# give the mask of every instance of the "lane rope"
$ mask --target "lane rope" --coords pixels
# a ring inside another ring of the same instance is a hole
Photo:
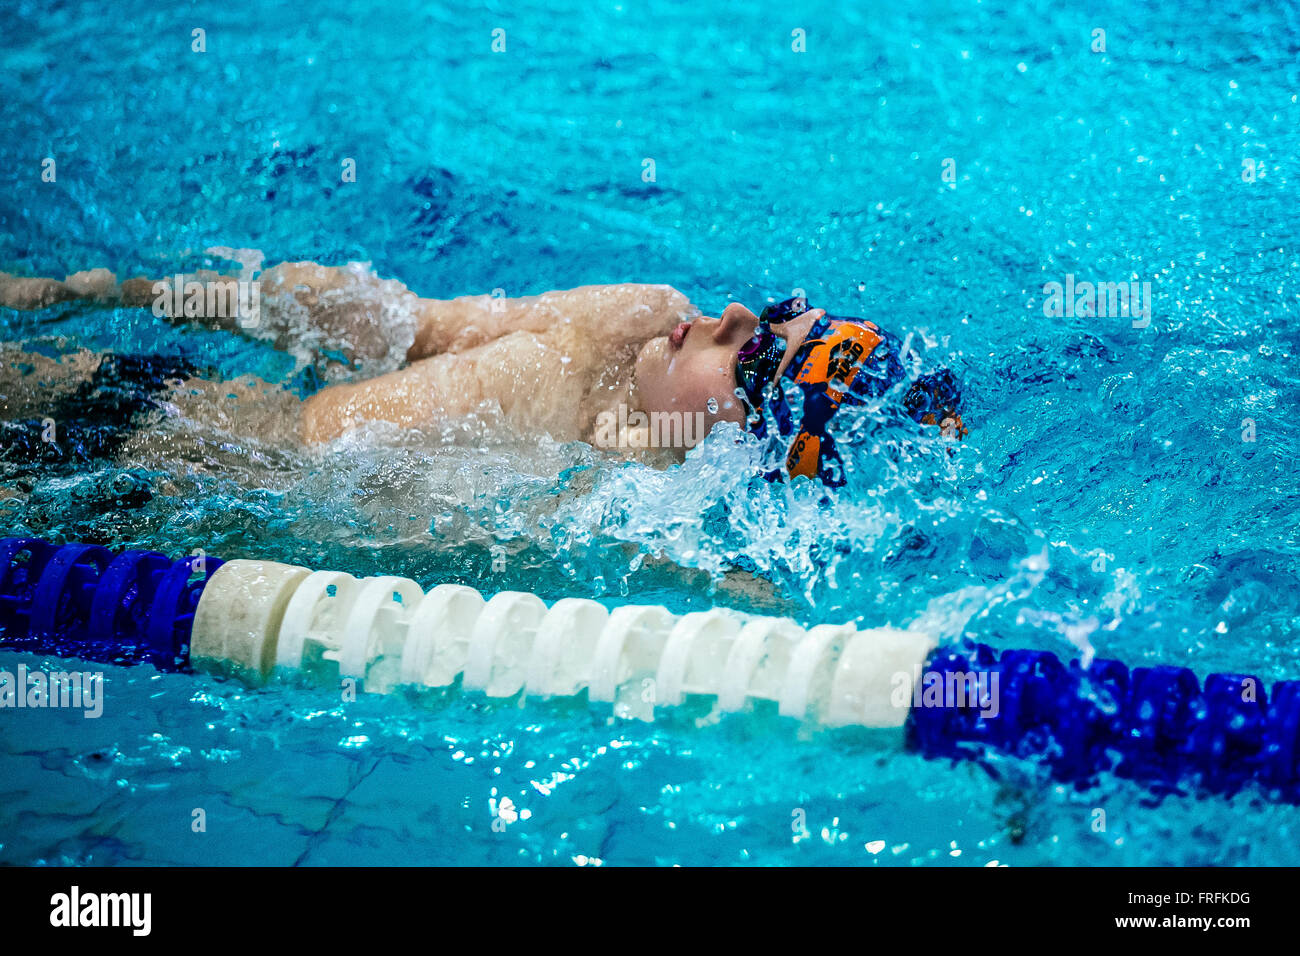
[[[1187,667],[1129,667],[1116,660],[1064,661],[1046,651],[994,648],[981,644],[939,646],[929,634],[910,629],[821,624],[806,630],[790,619],[747,615],[723,607],[677,615],[658,605],[605,606],[585,598],[566,598],[549,605],[531,593],[507,591],[486,598],[471,587],[441,583],[427,593],[412,579],[394,576],[364,578],[272,562],[192,555],[173,561],[154,551],[126,551],[116,556],[101,546],[12,537],[0,541],[0,645],[19,650],[121,664],[147,663],[166,671],[228,671],[255,685],[298,671],[329,682],[351,678],[365,691],[384,694],[404,685],[451,688],[495,698],[572,698],[580,695],[622,717],[651,720],[657,712],[695,702],[715,714],[739,713],[766,702],[780,715],[806,725],[901,730],[909,747],[935,759],[978,759],[991,750],[1045,762],[1058,779],[1085,783],[1108,771],[1164,791],[1188,781],[1210,792],[1234,793],[1253,780],[1274,798],[1300,803],[1300,681],[1283,680],[1269,688],[1250,674],[1210,674],[1202,683]]]

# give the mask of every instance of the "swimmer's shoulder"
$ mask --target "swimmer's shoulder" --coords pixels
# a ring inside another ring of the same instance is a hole
[[[547,294],[558,298],[556,304],[571,321],[582,323],[587,331],[596,338],[612,343],[643,342],[660,335],[667,335],[678,323],[698,317],[701,311],[684,294],[668,284],[632,283],[584,286],[562,292]]]

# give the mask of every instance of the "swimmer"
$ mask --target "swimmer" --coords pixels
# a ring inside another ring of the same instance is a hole
[[[899,341],[866,319],[836,317],[798,297],[755,312],[735,302],[716,316],[705,316],[685,295],[667,285],[629,284],[589,286],[516,298],[468,296],[446,300],[418,298],[399,282],[379,279],[359,264],[336,268],[301,262],[280,264],[257,275],[262,310],[254,324],[236,317],[237,278],[203,270],[183,280],[223,288],[214,308],[200,294],[183,320],[237,330],[301,354],[303,347],[340,357],[360,374],[385,363],[399,366],[364,379],[328,384],[301,402],[296,431],[305,444],[326,444],[370,421],[417,428],[472,413],[486,401],[496,403],[507,421],[521,429],[621,449],[650,447],[649,422],[698,420],[702,429],[681,428],[678,458],[720,422],[733,422],[763,438],[771,420],[788,443],[789,455],[767,478],[808,476],[833,486],[843,483],[841,460],[827,426],[842,404],[861,404],[906,378]],[[58,280],[0,275],[0,307],[35,309],[77,300],[127,307],[157,307],[164,286],[145,277],[122,281],[102,268]],[[960,414],[960,387],[945,371],[912,381],[901,400],[907,415],[959,439],[968,432]],[[803,389],[802,413],[797,421],[774,382],[783,378]]]

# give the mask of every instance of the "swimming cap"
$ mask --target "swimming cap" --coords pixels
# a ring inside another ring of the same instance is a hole
[[[772,325],[780,325],[810,310],[806,299],[797,297],[764,308],[755,336],[739,350],[736,378],[754,412],[747,419],[749,430],[761,439],[767,436],[767,418],[759,412],[766,406],[782,436],[793,436],[783,470],[791,476],[815,477],[832,488],[844,484],[843,465],[827,426],[842,404],[861,405],[907,378],[900,358],[901,346],[894,336],[865,319],[824,315],[816,320],[782,376],[801,387],[803,394],[802,416],[797,424],[780,387],[773,384],[787,341],[770,330]],[[909,416],[923,424],[941,424],[961,438],[968,432],[956,411],[961,399],[960,386],[947,369],[915,379],[902,401]],[[780,468],[764,475],[769,481],[782,477]]]

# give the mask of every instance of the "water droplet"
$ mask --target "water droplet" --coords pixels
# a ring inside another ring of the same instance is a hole
[[[717,414],[719,406],[715,397],[709,397],[707,404],[707,409],[710,414]]]

